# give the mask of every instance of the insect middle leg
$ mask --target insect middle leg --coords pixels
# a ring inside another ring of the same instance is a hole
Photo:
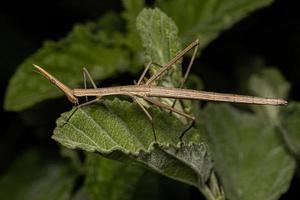
[[[191,58],[187,69],[184,75],[179,88],[183,88],[184,85],[187,79],[189,74],[194,61],[198,50],[199,44],[198,42],[197,44],[194,48],[193,54]],[[174,107],[176,103],[177,99],[175,99],[172,105],[172,107]]]
[[[159,71],[151,76],[146,82],[146,85],[149,85],[154,81],[160,78],[161,78],[162,75],[171,68],[173,64],[174,64],[188,52],[194,48],[193,53],[191,58],[187,69],[184,75],[180,84],[179,88],[183,88],[184,85],[187,79],[194,61],[199,47],[199,40],[197,39],[189,45],[183,50],[178,53],[177,54],[171,61],[163,66],[158,64],[155,64],[161,67]],[[151,66],[152,62],[149,62],[142,75],[139,80],[138,85],[144,77],[146,73],[150,66]],[[172,104],[173,109],[174,108],[176,104],[177,100],[178,99],[175,99]],[[174,111],[170,111],[171,114]]]
[[[196,40],[190,44],[184,49],[176,54],[174,58],[173,58],[166,64],[156,73],[150,77],[146,84],[147,85],[151,84],[152,82],[156,80],[160,77],[161,77],[164,72],[165,74],[165,71],[169,70],[172,66],[173,65],[180,59],[188,52],[192,49],[198,46],[199,45],[199,41],[198,39]]]

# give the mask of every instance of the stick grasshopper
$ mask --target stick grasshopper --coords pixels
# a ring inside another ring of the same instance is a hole
[[[188,114],[183,111],[174,108],[175,102],[170,106],[150,97],[156,97],[180,99],[201,100],[238,103],[268,105],[283,105],[288,104],[286,100],[275,98],[267,98],[241,95],[210,92],[187,89],[182,88],[186,80],[195,57],[199,43],[197,39],[180,52],[166,64],[162,66],[161,65],[149,62],[138,81],[135,85],[119,86],[114,87],[98,88],[97,87],[88,71],[84,67],[83,71],[85,82],[85,88],[73,89],[70,88],[58,80],[40,66],[33,64],[34,67],[45,77],[65,93],[69,101],[73,103],[77,109],[80,107],[99,101],[102,97],[116,95],[123,95],[131,97],[142,109],[150,120],[152,123],[152,117],[145,107],[138,100],[139,97],[146,101],[159,107],[181,115],[195,123],[195,117]],[[179,60],[185,54],[194,48],[194,52],[179,88],[169,88],[151,85],[151,83],[159,78]],[[147,80],[143,81],[147,72],[152,64],[161,66],[161,68]],[[81,97],[87,97],[90,96],[97,97],[90,101],[80,104],[78,99]],[[86,89],[86,76],[90,80],[94,88],[90,89]],[[180,136],[181,140],[184,134],[189,128]],[[75,109],[69,119],[76,110]],[[155,132],[154,137],[156,141]]]

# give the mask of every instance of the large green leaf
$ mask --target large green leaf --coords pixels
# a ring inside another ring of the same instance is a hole
[[[187,134],[186,141],[195,142],[182,145],[179,141],[180,134],[188,127],[184,125],[176,118],[171,116],[165,112],[154,109],[149,110],[153,118],[154,130],[157,137],[158,143],[154,142],[153,131],[151,124],[147,117],[137,105],[116,99],[112,101],[106,99],[102,104],[91,105],[78,110],[66,124],[66,119],[70,113],[65,113],[57,122],[57,127],[54,131],[52,138],[68,148],[76,148],[91,152],[97,152],[107,157],[125,161],[135,161],[157,172],[174,179],[197,187],[200,189],[209,177],[212,167],[212,162],[206,145],[202,142],[199,131],[193,128]]]
[[[289,148],[296,156],[299,161],[300,159],[300,106],[299,102],[292,102],[285,108],[283,110],[282,114],[280,115],[282,124],[281,129],[284,138]]]
[[[18,200],[66,200],[70,198],[75,178],[74,174],[69,173],[70,170],[62,163],[52,162],[46,160],[44,155],[40,154],[35,151],[30,151],[23,154],[1,178],[0,181],[0,193],[1,199]]]
[[[166,1],[162,0],[158,0],[157,5],[173,19],[179,28],[180,34],[183,38],[186,44],[190,42],[196,38],[200,39],[200,46],[203,48],[220,34],[220,32],[231,27],[235,23],[251,13],[257,9],[268,5],[274,1],[272,0],[188,0],[190,1],[182,0],[172,0]]]
[[[76,25],[67,37],[56,42],[50,41],[44,43],[43,47],[23,62],[18,68],[16,72],[10,81],[5,98],[5,109],[13,111],[18,111],[29,107],[36,103],[49,98],[54,98],[63,94],[46,81],[42,80],[41,76],[33,72],[33,63],[43,66],[64,82],[72,87],[77,86],[82,82],[82,68],[87,67],[95,79],[104,79],[112,76],[119,72],[127,71],[129,66],[128,56],[128,52],[120,46],[114,40],[118,34],[112,31],[112,27],[119,27],[108,23],[107,20],[116,24],[118,19],[113,15],[109,15],[94,23],[88,23],[84,25]]]
[[[283,144],[276,125],[268,120],[265,120],[263,116],[241,112],[228,105],[210,105],[205,108],[203,115],[202,123],[205,128],[206,136],[209,142],[215,162],[215,169],[218,173],[225,190],[226,197],[231,200],[244,200],[248,199],[265,200],[274,200],[279,198],[289,187],[290,182],[293,176],[295,168],[295,163],[293,159],[286,150]]]

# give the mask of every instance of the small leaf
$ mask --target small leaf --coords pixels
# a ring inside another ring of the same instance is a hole
[[[137,18],[136,23],[137,29],[139,33],[142,40],[142,43],[145,49],[145,54],[147,62],[151,61],[158,64],[163,65],[169,62],[181,49],[180,40],[178,36],[178,30],[176,25],[173,20],[157,8],[153,9],[143,9]],[[168,76],[163,76],[167,80],[162,81],[161,85],[166,86],[177,86],[181,79],[181,59],[173,66],[172,70],[167,71]],[[151,69],[153,75],[159,67],[154,65]]]
[[[171,59],[175,57],[178,52],[182,50],[180,40],[178,36],[178,30],[176,25],[171,18],[157,8],[153,9],[145,9],[141,12],[137,18],[136,23],[137,28],[139,33],[142,40],[142,43],[145,49],[145,53],[147,62],[151,61],[157,64],[164,65],[168,63]],[[182,81],[182,70],[181,65],[182,57],[177,62],[158,79],[154,83],[154,84],[166,87],[179,87]],[[184,105],[178,101],[175,106],[176,109],[187,112],[191,111],[191,102],[185,99]],[[173,106],[174,100],[175,99],[159,98],[160,101],[168,105]],[[161,67],[153,64],[150,69],[151,75],[155,74]],[[172,113],[177,117],[183,122],[186,122],[186,119],[179,115]],[[147,105],[145,102],[142,103]]]
[[[2,176],[0,180],[0,189],[1,199],[18,200],[54,200],[52,199],[61,200],[66,200],[70,198],[72,188],[75,176],[68,173],[69,169],[62,163],[51,162],[45,160],[45,156],[35,151],[30,151],[23,154],[12,166],[7,173]]]
[[[33,72],[32,64],[34,63],[44,67],[68,85],[72,87],[78,86],[82,81],[82,68],[87,67],[95,79],[100,80],[113,76],[118,72],[122,72],[128,70],[129,65],[128,54],[122,47],[115,43],[107,42],[105,34],[102,28],[109,28],[103,17],[101,20],[95,23],[90,23],[83,25],[76,25],[67,37],[57,42],[49,41],[44,43],[43,47],[34,54],[25,60],[18,68],[16,72],[10,81],[5,98],[5,109],[12,111],[20,111],[46,99],[58,97],[63,94],[50,84],[39,75]],[[113,41],[114,35],[110,29],[110,40]],[[114,17],[109,19],[115,20]]]
[[[281,119],[282,125],[281,130],[288,147],[291,151],[291,152],[295,154],[298,160],[299,159],[300,161],[300,106],[299,102],[291,102],[293,103],[289,103],[289,105],[282,110]]]
[[[200,40],[200,47],[203,48],[220,34],[220,32],[231,27],[231,26],[251,13],[259,8],[266,6],[272,3],[272,0],[224,0],[220,1],[214,0],[192,0],[188,1],[184,0],[168,0],[170,1],[157,0],[157,6],[159,7],[173,19],[179,28],[180,32],[180,36],[184,38],[184,43],[188,43],[197,38]]]
[[[276,200],[288,189],[295,170],[295,162],[286,150],[279,136],[277,126],[260,116],[239,111],[227,105],[210,105],[205,108],[202,119],[207,139],[209,142],[215,162],[215,168],[220,178],[225,190],[225,195],[228,199],[235,200],[246,200],[250,199],[263,200]]]
[[[289,82],[285,80],[282,74],[275,68],[266,68],[264,69],[259,71],[259,73],[255,74],[250,77],[249,84],[249,88],[252,94],[256,95],[256,96],[276,98],[287,98],[288,93],[290,88],[290,86]],[[266,116],[273,121],[278,121],[278,115],[281,107],[269,106],[253,106],[252,108],[258,113],[259,113]]]
[[[180,134],[188,127],[184,125],[176,118],[171,116],[165,112],[154,109],[149,110],[153,118],[154,130],[158,140],[158,144],[154,142],[153,131],[151,124],[146,116],[137,105],[116,99],[112,101],[106,100],[101,104],[88,106],[78,110],[66,124],[66,117],[71,113],[65,113],[57,122],[57,127],[54,131],[52,138],[69,148],[77,148],[92,152],[97,152],[107,157],[123,161],[134,161],[140,163],[157,172],[174,179],[198,187],[207,180],[212,168],[212,162],[206,145],[202,142],[200,134],[196,129],[192,128],[186,135],[186,140],[194,143],[182,145],[178,146]]]

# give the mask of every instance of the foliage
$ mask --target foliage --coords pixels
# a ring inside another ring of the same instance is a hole
[[[82,150],[80,152],[63,150],[60,156],[68,158],[47,162],[39,152],[29,151],[19,158],[0,180],[0,194],[7,199],[163,199],[169,198],[176,199],[188,198],[188,185],[197,188],[206,199],[265,199],[276,200],[287,191],[296,167],[295,157],[299,160],[299,102],[294,102],[286,108],[266,106],[252,106],[236,108],[232,106],[207,104],[201,108],[197,103],[180,105],[184,111],[188,105],[198,118],[196,125],[187,132],[183,144],[179,139],[180,135],[189,126],[176,116],[170,115],[163,110],[147,105],[153,118],[153,126],[137,104],[125,98],[111,98],[81,108],[63,113],[57,120],[52,138],[65,148]],[[197,38],[201,41],[200,50],[204,48],[224,31],[252,12],[271,3],[271,0],[215,1],[208,0],[174,1],[157,1],[154,8],[147,8],[143,1],[123,0],[124,11],[120,14],[111,12],[104,15],[96,21],[74,26],[73,30],[64,38],[58,41],[46,41],[42,48],[21,63],[9,84],[5,98],[5,109],[12,111],[20,111],[31,107],[45,100],[58,97],[63,94],[38,75],[32,73],[32,63],[40,65],[63,82],[73,88],[81,84],[80,68],[87,67],[98,83],[125,73],[137,76],[147,62],[151,61],[161,65],[165,64],[189,43]],[[249,91],[254,95],[287,98],[290,85],[277,68],[265,67],[249,77]],[[178,87],[182,77],[182,68],[183,58],[155,84],[167,87]],[[151,69],[151,74],[155,73],[160,66],[156,66]],[[199,85],[200,79],[194,76],[194,82]],[[162,177],[167,177],[182,183],[167,180]],[[157,185],[168,189],[162,190]],[[80,157],[83,151],[84,160]],[[157,141],[153,140],[155,133]]]
[[[155,143],[151,124],[146,116],[142,112],[139,107],[128,102],[115,99],[112,101],[105,101],[99,105],[95,105],[81,109],[73,115],[71,119],[66,123],[65,121],[70,113],[65,113],[57,122],[57,127],[52,138],[69,148],[77,148],[85,150],[89,152],[97,152],[105,156],[129,162],[132,159],[159,173],[192,185],[199,187],[199,183],[204,184],[207,180],[211,171],[212,166],[212,162],[206,147],[201,141],[196,130],[191,130],[188,136],[194,139],[197,144],[184,145],[179,147],[177,145],[179,136],[185,128],[176,118],[168,117],[168,113],[160,112],[156,109],[150,111],[154,119],[154,127],[156,136],[160,144]]]
[[[40,153],[35,150],[31,150],[21,155],[19,159],[14,163],[8,173],[3,176],[0,181],[0,185],[1,187],[0,191],[2,199],[14,199],[18,200],[21,199],[28,200],[26,199],[40,200],[57,199],[61,200],[70,199],[71,193],[76,176],[74,174],[76,173],[70,173],[69,166],[64,166],[63,162],[56,162],[58,161],[51,162],[48,160]]]
[[[300,116],[299,118],[300,112],[300,106],[299,102],[292,102],[282,111],[281,116],[282,126],[280,127],[284,138],[288,147],[292,153],[296,156],[297,160],[299,160],[300,156],[300,145],[299,124]]]
[[[282,193],[286,192],[295,169],[295,162],[286,150],[280,139],[278,132],[278,128],[263,117],[247,113],[241,112],[229,106],[221,105],[210,105],[205,108],[203,115],[203,127],[205,127],[207,137],[211,147],[215,161],[215,168],[220,177],[221,181],[224,186],[225,192],[228,199],[278,199]]]

